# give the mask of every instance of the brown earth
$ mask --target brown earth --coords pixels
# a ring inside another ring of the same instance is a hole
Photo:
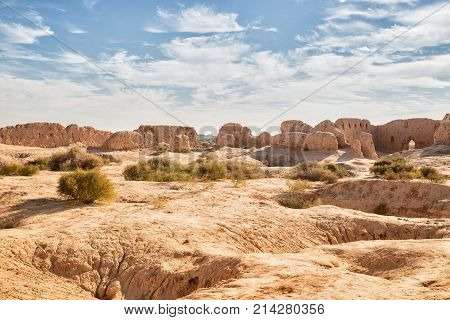
[[[123,159],[123,164],[112,164],[101,168],[114,182],[119,197],[110,205],[82,205],[61,199],[55,191],[60,173],[44,171],[34,177],[5,177],[0,180],[0,299],[314,299],[450,299],[450,221],[444,211],[437,215],[419,211],[421,205],[431,209],[438,202],[449,198],[448,191],[450,184],[440,185],[421,182],[402,182],[400,188],[396,182],[373,180],[368,170],[373,160],[348,158],[345,162],[356,175],[324,190],[341,198],[336,205],[348,207],[345,203],[362,202],[378,194],[399,207],[404,201],[404,192],[418,189],[410,213],[398,216],[373,214],[361,206],[355,210],[328,205],[323,205],[301,210],[285,208],[277,203],[276,198],[287,191],[286,179],[280,177],[250,180],[238,188],[231,181],[179,183],[166,183],[125,181],[121,174],[123,167],[143,157],[136,150],[110,153]],[[0,145],[0,159],[12,159],[19,162],[51,153],[56,150]],[[423,158],[419,151],[406,155],[418,163],[441,166],[450,160],[448,155],[430,155]],[[238,158],[256,161],[241,149],[222,149],[216,152],[219,159]],[[168,154],[185,163],[198,157],[200,153]],[[343,152],[330,152],[325,158],[330,161],[343,161]],[[325,159],[321,153],[311,153],[306,156]],[[268,171],[283,172],[282,168],[267,168]],[[322,190],[323,185],[317,182],[313,187]],[[392,195],[379,190],[391,190]],[[362,193],[366,195],[361,199],[357,197]]]

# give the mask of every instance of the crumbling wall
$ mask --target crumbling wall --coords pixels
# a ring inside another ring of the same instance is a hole
[[[73,124],[66,127],[56,123],[29,123],[0,128],[0,143],[12,145],[17,145],[50,148],[65,146],[76,143],[81,143],[87,146],[94,147],[101,147],[112,134],[111,132],[97,130],[91,127],[80,127]]]
[[[434,144],[439,145],[450,145],[450,113],[448,113],[440,123],[434,134]]]
[[[404,150],[408,150],[409,143],[412,139],[415,143],[415,148],[420,149],[434,145],[434,136],[436,129],[441,125],[439,121],[423,118],[414,118],[416,119],[398,120],[392,121],[387,124],[376,126],[371,134],[374,136],[375,149],[390,152],[398,152]]]

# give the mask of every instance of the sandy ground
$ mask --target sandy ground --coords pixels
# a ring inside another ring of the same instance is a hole
[[[340,183],[351,183],[329,193],[329,202],[338,205],[322,205],[307,209],[290,209],[279,205],[275,199],[287,190],[286,180],[280,177],[252,180],[237,188],[230,180],[211,183],[162,183],[125,181],[121,174],[123,167],[145,156],[136,152],[114,152],[125,161],[121,164],[112,164],[102,168],[114,182],[118,196],[116,202],[108,205],[83,205],[61,199],[57,194],[56,187],[60,173],[45,171],[34,177],[5,177],[0,180],[0,299],[321,299],[450,299],[450,223],[447,208],[450,197],[450,185],[437,186],[421,182],[406,183],[400,187],[393,185],[365,184],[371,180],[368,169],[373,161],[348,158],[346,162],[357,175]],[[357,206],[346,208],[346,203],[362,203],[361,192],[370,195],[371,188],[392,189],[392,193],[371,192],[398,202],[387,216],[370,213],[370,206]],[[18,161],[17,154],[24,154],[31,158],[51,154],[56,150],[0,145],[0,159]],[[437,166],[448,173],[450,155],[429,155],[433,151],[428,150],[425,158],[422,151],[411,152],[406,156],[416,163]],[[419,194],[409,206],[403,205],[402,190]],[[182,155],[171,155],[184,162],[194,159],[200,154]],[[232,157],[249,156],[235,149]],[[336,162],[343,157],[336,155],[326,158]],[[221,157],[229,157],[230,153],[224,151]],[[284,169],[270,168],[279,172]]]

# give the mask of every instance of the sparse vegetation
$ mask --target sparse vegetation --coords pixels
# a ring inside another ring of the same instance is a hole
[[[326,168],[325,168],[316,162],[312,163],[305,163],[299,164],[292,169],[291,174],[291,179],[300,179],[312,181],[321,181],[329,184],[334,183],[339,179],[338,175]]]
[[[158,154],[162,154],[170,150],[170,146],[166,143],[159,143],[155,148],[155,152]]]
[[[103,166],[104,161],[101,157],[94,154],[90,154],[83,150],[75,147],[66,152],[57,153],[51,156],[48,163],[50,170],[55,171],[72,171],[78,169],[87,170],[91,170]]]
[[[97,201],[106,202],[110,202],[114,200],[115,196],[114,186],[113,185],[106,175],[97,169],[87,171],[78,169],[71,173],[63,174],[60,178],[58,188],[59,194],[69,199],[77,200],[87,204],[93,203]]]
[[[21,152],[23,153],[19,153],[15,154],[15,157],[19,159],[23,159],[28,158],[31,156],[31,153]]]
[[[48,170],[49,168],[49,162],[50,158],[48,157],[40,157],[38,158],[27,162],[28,166],[29,165],[38,167],[40,170]]]
[[[181,148],[179,149],[175,149],[174,152],[177,153],[189,153],[192,151],[188,148]]]
[[[418,169],[414,166],[408,163],[403,157],[396,155],[396,156],[384,158],[379,160],[370,168],[370,172],[371,172],[377,177],[389,180],[409,180],[417,178],[420,178],[420,173]]]
[[[340,178],[355,176],[354,175],[351,171],[350,172],[344,164],[340,163],[326,163],[323,165],[324,169],[325,169],[330,171]]]
[[[127,166],[123,172],[125,179],[132,181],[157,181],[161,182],[182,181],[191,181],[195,180],[212,181],[228,178],[234,180],[236,184],[249,179],[255,179],[264,177],[264,171],[257,165],[239,161],[232,161],[222,162],[217,160],[214,154],[207,153],[196,161],[186,165],[180,163],[166,158],[153,158],[147,161],[142,161],[134,165]]]
[[[191,164],[190,167],[194,177],[198,178],[205,181],[212,181],[226,178],[227,174],[227,170],[225,164],[217,160],[199,159],[199,160]]]
[[[307,181],[303,180],[289,181],[288,179],[287,184],[288,188],[288,192],[291,194],[303,194],[307,189],[311,189],[311,184]]]
[[[123,174],[126,180],[133,181],[155,181],[160,182],[183,181],[187,181],[192,180],[192,172],[189,166],[183,165],[175,161],[173,161],[167,158],[156,157],[146,161],[141,161],[135,165],[129,165],[124,169]]]
[[[97,155],[103,159],[103,163],[106,165],[111,163],[115,163],[120,164],[123,162],[120,158],[111,154],[110,154],[101,153]]]
[[[313,186],[307,181],[303,180],[289,181],[288,179],[287,184],[288,188],[288,192],[278,196],[277,201],[280,205],[290,208],[295,209],[303,209],[308,208],[316,206],[323,204],[320,198],[315,198],[313,194],[308,194],[305,192]]]
[[[37,166],[29,165],[28,164],[24,165],[12,163],[7,163],[3,164],[0,164],[0,176],[31,176],[35,175],[39,173],[39,169]]]
[[[447,180],[447,176],[438,172],[438,170],[432,167],[421,167],[420,169],[420,173],[422,177],[436,183],[441,183]]]

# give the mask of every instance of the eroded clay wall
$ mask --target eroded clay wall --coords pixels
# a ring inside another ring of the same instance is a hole
[[[398,120],[392,121],[386,124],[377,126],[374,129],[372,133],[376,149],[389,152],[396,152],[404,150],[408,150],[409,143],[411,140],[415,142],[415,148],[420,149],[434,145],[434,134],[440,123],[439,121],[423,118],[414,118],[416,119]]]
[[[72,124],[66,127],[56,123],[30,123],[28,124],[24,124],[0,128],[0,143],[12,145],[17,145],[50,148],[65,146],[75,143],[81,143],[87,146],[94,147],[101,147],[107,139],[111,136],[112,132],[97,130],[91,127],[81,127]]]

